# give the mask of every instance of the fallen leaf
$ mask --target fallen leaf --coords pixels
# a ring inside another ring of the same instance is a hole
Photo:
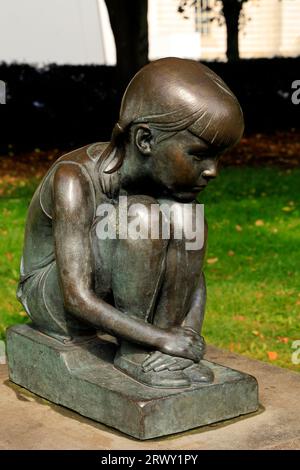
[[[256,294],[255,292],[255,297],[258,299],[263,298],[264,294],[261,292],[257,292]]]
[[[284,337],[278,336],[277,338],[279,342],[286,344],[288,343],[289,339],[288,337]]]
[[[290,206],[286,206],[282,208],[282,211],[287,212],[292,212],[294,209],[295,208]]]
[[[273,351],[269,351],[267,352],[269,360],[276,360],[278,356],[277,352]]]
[[[9,260],[7,261],[12,261],[13,259],[13,254],[9,252],[8,252],[4,254],[6,255],[4,256]]]
[[[239,321],[243,321],[247,318],[244,316],[240,315],[236,315],[232,318],[235,320]]]
[[[260,220],[256,220],[255,225],[258,226],[264,226],[264,221],[259,219]]]
[[[252,333],[253,335],[258,336],[259,336],[259,331],[255,330],[253,330]]]
[[[236,225],[235,227],[238,232],[241,232],[243,230],[241,226],[240,225]]]
[[[228,251],[228,256],[234,256],[235,254],[235,252],[231,250]]]
[[[207,259],[207,263],[210,264],[216,264],[214,263],[218,262],[218,258],[216,256],[215,258],[211,258]]]
[[[27,317],[27,313],[24,311],[20,311],[19,314],[21,317]]]

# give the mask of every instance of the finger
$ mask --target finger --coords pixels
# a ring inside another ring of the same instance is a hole
[[[145,367],[149,364],[153,362],[152,361],[156,359],[162,355],[163,354],[159,351],[155,351],[147,356],[147,357],[142,364],[142,367]]]
[[[184,329],[187,331],[191,332],[195,335],[199,335],[199,332],[195,330],[195,329],[190,326],[184,326]]]

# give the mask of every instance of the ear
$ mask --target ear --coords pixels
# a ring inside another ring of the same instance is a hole
[[[153,140],[153,136],[151,131],[148,125],[147,125],[142,124],[137,126],[135,130],[134,139],[135,143],[141,154],[146,155],[150,155],[152,150]]]

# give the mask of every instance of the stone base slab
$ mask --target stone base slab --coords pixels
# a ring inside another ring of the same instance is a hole
[[[258,409],[258,388],[256,379],[250,375],[210,362],[204,361],[214,371],[215,379],[214,384],[204,385],[197,384],[185,389],[158,389],[142,385],[113,367],[115,345],[111,342],[94,337],[76,344],[65,345],[37,331],[29,325],[18,325],[7,330],[7,349],[10,380],[34,393],[55,403],[66,407],[80,414],[142,440],[180,432],[253,412]]]

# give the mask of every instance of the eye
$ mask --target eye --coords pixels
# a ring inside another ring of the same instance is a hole
[[[193,159],[194,160],[199,161],[203,160],[204,157],[205,159],[205,154],[197,153],[198,154],[193,153],[189,153],[189,154]]]
[[[198,162],[202,161],[206,159],[212,159],[218,161],[220,156],[221,156],[221,153],[212,152],[206,151],[202,151],[204,152],[189,152],[190,157],[192,157],[192,159]]]

